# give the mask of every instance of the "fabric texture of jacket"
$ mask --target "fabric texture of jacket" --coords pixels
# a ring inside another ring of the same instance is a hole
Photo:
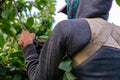
[[[59,22],[55,27],[48,39],[45,43],[43,48],[39,55],[38,54],[34,44],[27,45],[23,50],[23,54],[25,58],[28,75],[30,80],[59,80],[60,76],[62,73],[62,71],[58,69],[58,67],[59,63],[66,53],[72,59],[76,53],[83,49],[89,42],[91,39],[91,31],[88,22],[84,19],[82,18],[94,18],[98,17],[102,18],[106,20],[108,19],[109,11],[111,7],[112,3],[112,0],[78,0],[79,2],[79,4],[76,10],[74,19],[66,20]],[[119,80],[120,78],[120,49],[118,48],[108,46],[104,46],[98,50],[94,55],[88,59],[83,63],[77,66],[72,69],[72,73],[79,79],[77,80]],[[73,15],[73,12],[70,14],[68,15]],[[74,0],[69,0],[72,1]]]

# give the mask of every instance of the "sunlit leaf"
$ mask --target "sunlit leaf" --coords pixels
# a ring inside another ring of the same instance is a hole
[[[49,36],[43,35],[38,38],[46,40],[48,37]]]

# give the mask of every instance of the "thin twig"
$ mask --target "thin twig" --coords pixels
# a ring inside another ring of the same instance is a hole
[[[14,4],[14,8],[19,19],[20,24],[22,25],[23,29],[27,30],[27,29],[23,23],[22,22],[21,18],[18,13],[18,8],[17,10],[16,2],[13,0]]]

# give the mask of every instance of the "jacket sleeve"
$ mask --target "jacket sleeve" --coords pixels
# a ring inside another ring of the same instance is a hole
[[[28,76],[30,80],[59,80],[59,79],[61,72],[58,68],[58,66],[62,58],[63,56],[64,58],[65,52],[65,38],[61,28],[60,24],[57,24],[53,31],[52,32],[48,39],[44,45],[42,50],[39,56],[38,55],[34,45],[32,44],[31,44],[27,46],[23,49],[23,53],[25,58],[27,71],[28,72]]]

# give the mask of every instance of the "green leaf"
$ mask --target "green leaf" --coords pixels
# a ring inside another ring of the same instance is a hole
[[[22,54],[22,52],[18,51],[19,52],[14,52],[9,55],[9,57],[13,58],[17,57],[21,62],[24,62],[24,58]]]
[[[4,38],[2,34],[0,34],[0,47],[2,47],[3,49],[3,47],[5,43],[5,42]]]
[[[8,29],[5,28],[1,30],[3,31],[3,32],[12,37],[15,37],[14,33],[12,31]]]
[[[70,72],[66,72],[63,74],[64,75],[60,77],[60,80],[77,80],[77,78]]]
[[[119,7],[120,5],[120,0],[116,0],[116,2],[118,5]]]
[[[65,72],[65,74],[67,78],[67,80],[77,80],[77,78],[70,72]]]
[[[68,72],[71,71],[72,67],[71,66],[72,61],[70,59],[68,60],[63,60],[59,65],[59,69],[63,70]]]
[[[14,78],[12,79],[15,80],[21,80],[22,76],[19,74],[15,74]]]
[[[59,80],[67,80],[66,74],[64,72],[63,76],[61,76]]]
[[[9,15],[9,17],[8,15],[9,20],[14,20],[15,16],[15,11],[13,10]]]
[[[30,4],[27,6],[30,12],[32,9],[32,3],[28,3]]]
[[[9,14],[9,11],[6,9],[2,11],[2,16],[3,18],[7,18]]]
[[[10,28],[5,26],[8,26],[4,24],[1,26],[1,30],[8,35],[12,37],[15,37],[15,34],[9,29]]]
[[[64,72],[63,76],[59,79],[61,80],[77,80],[77,78],[71,73],[72,65],[71,65],[72,63],[71,59],[67,56],[65,56],[62,61],[61,61],[59,65],[59,69],[63,70]]]
[[[65,73],[64,74],[62,80],[68,80]]]
[[[43,39],[45,40],[48,39],[48,36],[44,35],[43,35],[38,38]]]
[[[27,20],[27,26],[30,27],[34,24],[34,20],[33,17],[29,17]]]

